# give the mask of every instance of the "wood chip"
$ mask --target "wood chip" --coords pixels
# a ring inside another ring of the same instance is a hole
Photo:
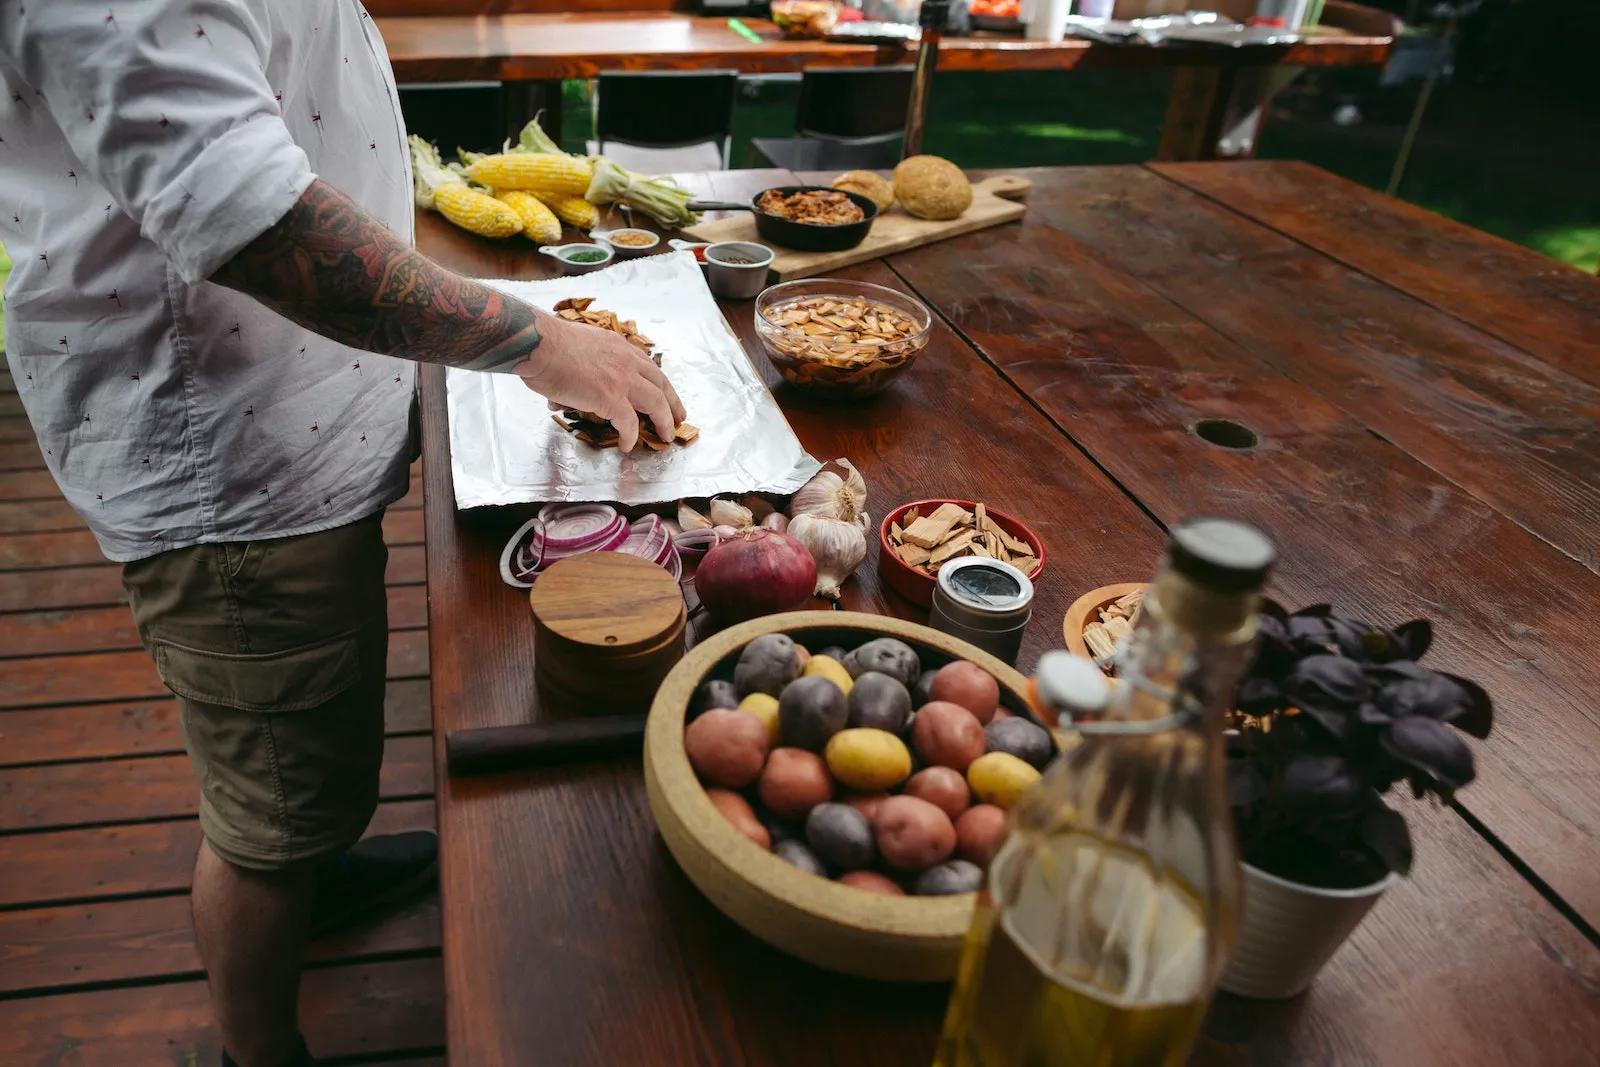
[[[931,577],[948,560],[970,555],[992,558],[1013,564],[1030,578],[1038,573],[1039,563],[1030,546],[1004,532],[993,519],[985,505],[977,503],[970,512],[955,503],[946,502],[924,517],[917,509],[910,509],[888,528],[890,545],[907,565]]]
[[[659,368],[662,354],[653,351],[653,342],[638,331],[633,320],[622,321],[614,312],[593,308],[594,297],[565,298],[554,305],[554,313],[563,319],[597,327],[617,334],[649,355]],[[568,410],[563,413],[566,419],[556,418],[557,424],[583,441],[596,447],[615,447],[620,437],[610,423],[594,413]],[[699,430],[687,422],[676,429],[669,439],[661,437],[646,418],[641,421],[639,441],[650,451],[662,451],[674,443],[688,444],[698,438]]]
[[[1104,625],[1098,622],[1091,622],[1085,628],[1083,634],[1084,641],[1095,658],[1111,657],[1115,651],[1115,642]]]

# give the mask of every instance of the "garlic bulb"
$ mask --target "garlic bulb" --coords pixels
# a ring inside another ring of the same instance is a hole
[[[746,530],[754,526],[754,519],[751,510],[729,499],[713,498],[710,503],[710,519],[714,526],[730,526],[739,531]]]
[[[864,532],[868,522],[865,510],[867,490],[864,480],[857,469],[846,459],[841,458],[834,461],[834,465],[846,471],[844,475],[825,468],[794,494],[790,506],[791,519],[806,515],[858,524]]]
[[[864,528],[856,522],[805,514],[796,514],[789,523],[787,533],[807,548],[816,563],[817,575],[815,594],[833,600],[840,597],[840,585],[865,559],[867,548]]]
[[[677,522],[683,531],[702,529],[709,529],[715,525],[711,520],[691,507],[685,502],[680,502],[678,507]]]

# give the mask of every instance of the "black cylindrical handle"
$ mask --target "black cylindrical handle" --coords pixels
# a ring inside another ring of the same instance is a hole
[[[450,731],[446,737],[447,766],[452,775],[468,775],[570,764],[595,760],[629,758],[641,754],[646,718],[644,714],[558,721],[550,723],[468,729]]]

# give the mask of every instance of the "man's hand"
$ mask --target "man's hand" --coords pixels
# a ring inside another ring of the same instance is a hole
[[[636,445],[639,433],[639,412],[649,417],[659,437],[669,441],[677,426],[685,420],[685,408],[665,376],[641,350],[614,332],[537,312],[537,324],[540,340],[528,359],[512,368],[534,390],[558,406],[596,413],[607,419],[618,432],[618,448],[626,454]]]

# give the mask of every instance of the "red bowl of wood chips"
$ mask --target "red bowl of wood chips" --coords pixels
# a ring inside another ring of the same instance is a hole
[[[973,501],[934,499],[908,503],[888,513],[880,526],[879,571],[886,585],[919,606],[930,607],[939,566],[951,559],[984,554],[1012,564],[1036,582],[1046,563],[1046,550],[1040,537],[1022,521]]]

